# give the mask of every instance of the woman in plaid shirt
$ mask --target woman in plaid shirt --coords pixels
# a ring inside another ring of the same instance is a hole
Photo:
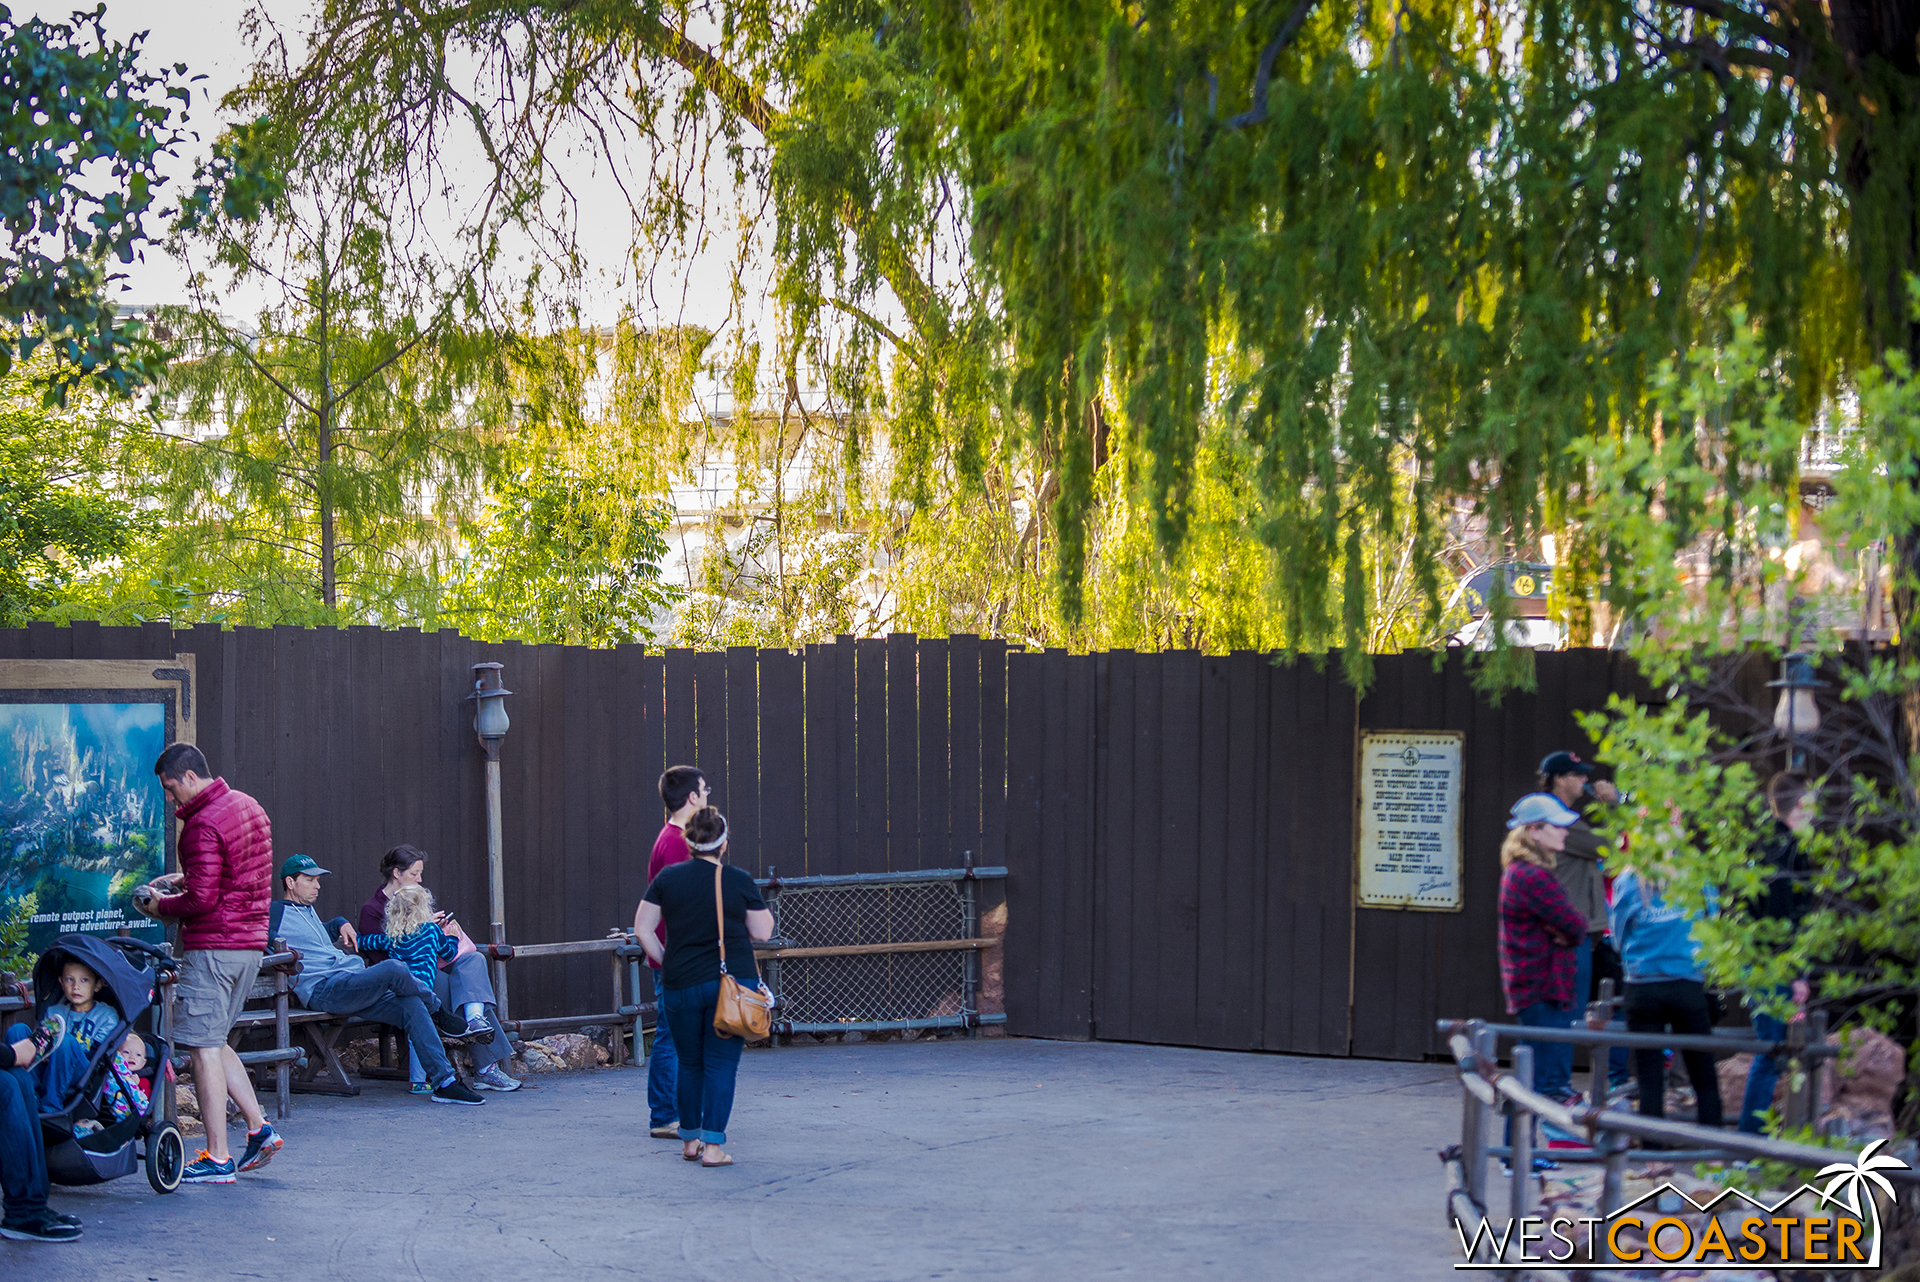
[[[1567,830],[1580,817],[1549,793],[1533,793],[1516,802],[1501,851],[1503,871],[1499,892],[1499,962],[1508,1009],[1526,1026],[1570,1028],[1576,1020],[1579,1003],[1575,988],[1578,942],[1586,937],[1587,921],[1553,873],[1558,852],[1566,846]],[[1535,1090],[1552,1099],[1579,1103],[1580,1098],[1571,1085],[1572,1047],[1569,1043],[1530,1042],[1535,1054]]]

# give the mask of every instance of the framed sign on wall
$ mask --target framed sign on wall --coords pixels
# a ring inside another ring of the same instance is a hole
[[[177,866],[170,806],[152,769],[161,750],[172,741],[194,742],[194,655],[182,654],[171,660],[0,660],[0,908],[11,911],[31,896],[27,950],[37,954],[61,933],[113,934],[125,927],[136,937],[161,943],[164,927],[132,909],[132,889]]]
[[[1371,731],[1361,733],[1356,781],[1356,903],[1361,907],[1459,912],[1463,907],[1461,857],[1463,732],[1453,731]]]

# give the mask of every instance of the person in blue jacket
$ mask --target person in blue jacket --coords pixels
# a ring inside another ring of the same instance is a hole
[[[1710,1035],[1712,1020],[1692,927],[1703,916],[1666,903],[1658,887],[1642,871],[1630,867],[1615,879],[1608,923],[1625,972],[1626,1023],[1630,1032]],[[1712,1054],[1702,1051],[1685,1051],[1682,1056],[1697,1098],[1697,1122],[1715,1128],[1723,1124],[1722,1105]],[[1663,1051],[1657,1049],[1635,1049],[1635,1066],[1639,1089],[1639,1114],[1653,1118],[1664,1117],[1665,1071]]]

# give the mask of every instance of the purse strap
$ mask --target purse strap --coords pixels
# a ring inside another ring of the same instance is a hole
[[[720,957],[720,971],[722,975],[728,974],[725,952],[724,929],[724,913],[722,899],[722,865],[715,863],[715,892],[716,918]]]

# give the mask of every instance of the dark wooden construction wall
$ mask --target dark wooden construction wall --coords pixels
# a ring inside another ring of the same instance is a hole
[[[1609,692],[1641,693],[1626,660],[1602,650],[1537,655],[1538,690],[1505,696],[1498,708],[1473,691],[1462,654],[1436,668],[1430,653],[1378,658],[1374,686],[1358,703],[1331,656],[1324,665],[1246,652],[1210,657],[1191,652],[1015,655],[1009,661],[1009,866],[1008,1010],[1014,1030],[1042,1036],[1405,1059],[1440,1053],[1437,1018],[1505,1015],[1496,960],[1498,853],[1511,803],[1534,786],[1536,764],[1553,749],[1592,750],[1574,715],[1603,707]],[[1360,732],[1375,730],[1463,730],[1463,911],[1442,913],[1357,908],[1354,902],[1355,764]]]
[[[1436,1052],[1436,1017],[1502,1013],[1494,951],[1497,851],[1508,807],[1552,748],[1588,749],[1572,718],[1632,680],[1619,656],[1593,650],[1538,656],[1538,691],[1492,706],[1473,692],[1457,655],[1436,672],[1427,654],[1379,658],[1375,686],[1358,704],[1333,660],[1280,662],[1265,654],[1015,652],[979,637],[844,639],[798,652],[737,647],[720,653],[485,644],[443,630],[111,628],[86,623],[0,631],[0,658],[197,658],[200,736],[214,769],[267,806],[280,856],[306,852],[332,870],[320,908],[352,916],[377,883],[380,854],[402,840],[429,851],[428,885],[478,938],[488,923],[482,756],[471,732],[470,665],[503,663],[512,725],[502,753],[508,939],[526,943],[592,938],[631,920],[661,816],[654,784],[666,764],[698,763],[731,822],[733,859],[762,877],[1007,865],[1006,1004],[1014,1033],[1401,1059]],[[1354,909],[1353,766],[1361,729],[1452,729],[1466,732],[1465,912],[1435,913]],[[604,1010],[609,979],[602,958],[515,962],[515,1013],[532,1016]]]

